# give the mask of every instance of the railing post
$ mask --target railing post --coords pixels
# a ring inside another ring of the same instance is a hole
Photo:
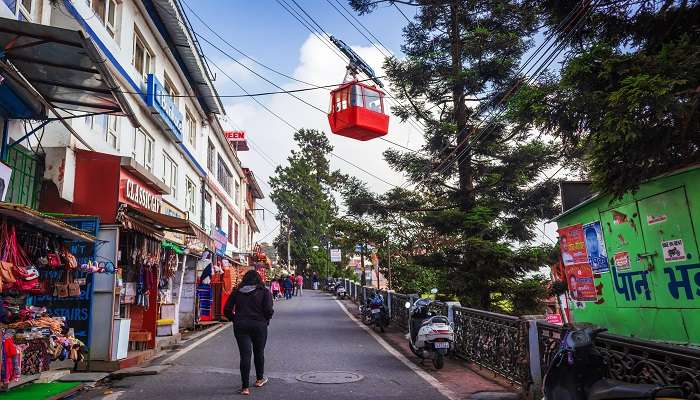
[[[387,290],[387,305],[389,320],[391,320],[392,316],[392,307],[393,295],[392,297],[393,290]]]
[[[537,320],[528,320],[528,346],[530,373],[532,380],[532,384],[531,393],[537,394],[541,393],[542,387],[542,382],[539,341],[539,334],[537,324]]]
[[[456,307],[461,307],[461,303],[457,301],[454,302],[452,301],[448,302],[445,302],[445,303],[447,307],[447,317],[450,323],[454,323],[454,312],[453,307],[458,306]]]

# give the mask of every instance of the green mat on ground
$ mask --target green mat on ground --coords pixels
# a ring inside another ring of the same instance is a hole
[[[55,382],[51,383],[40,383],[28,384],[11,390],[7,392],[0,393],[0,398],[3,400],[44,400],[63,393],[81,385],[81,382]]]

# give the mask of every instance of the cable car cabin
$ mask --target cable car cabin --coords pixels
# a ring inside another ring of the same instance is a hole
[[[355,81],[343,84],[331,92],[331,108],[328,117],[332,133],[360,140],[365,141],[386,135],[388,131],[389,116],[384,113],[383,101],[384,93],[380,90]]]

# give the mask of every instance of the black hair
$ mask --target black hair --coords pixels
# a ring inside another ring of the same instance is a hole
[[[256,286],[260,286],[262,285],[262,281],[259,274],[254,270],[248,270],[244,275],[242,280],[240,284],[241,288],[243,286],[253,285]]]

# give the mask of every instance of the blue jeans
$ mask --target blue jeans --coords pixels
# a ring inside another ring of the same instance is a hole
[[[292,297],[292,293],[293,289],[291,288],[285,288],[285,298],[287,299],[291,299]]]

